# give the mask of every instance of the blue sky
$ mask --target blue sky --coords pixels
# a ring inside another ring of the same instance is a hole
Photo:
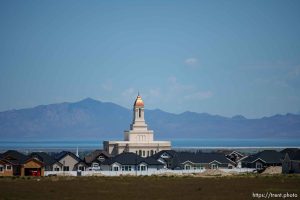
[[[250,118],[255,118],[277,114],[298,113],[300,109],[300,1],[283,0],[223,1],[88,1],[27,1],[1,0],[0,8],[0,110],[16,109],[51,103],[66,102],[73,102],[89,97],[104,101],[109,101],[130,108],[139,89],[148,109],[157,108],[178,114],[187,110],[229,116],[240,114]]]

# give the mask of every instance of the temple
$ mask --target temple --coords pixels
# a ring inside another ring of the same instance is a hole
[[[171,150],[171,141],[154,141],[154,135],[153,130],[148,130],[148,127],[145,121],[144,114],[144,103],[139,93],[133,105],[133,120],[130,126],[130,130],[124,132],[124,141],[104,141],[103,146],[105,151],[113,155],[119,154],[123,152],[133,152],[143,157],[147,157],[152,155],[162,150]]]

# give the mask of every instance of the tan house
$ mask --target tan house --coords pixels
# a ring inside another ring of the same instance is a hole
[[[17,151],[11,150],[9,150],[1,155],[0,162],[0,176],[43,176],[44,174],[44,163],[33,158],[31,158]]]
[[[44,168],[43,163],[33,158],[30,158],[24,162],[21,166],[21,176],[44,176]]]
[[[84,171],[85,169],[85,165],[82,161],[82,165],[77,163],[81,162],[80,158],[79,158],[74,154],[71,152],[65,151],[63,151],[61,152],[55,156],[55,158],[58,162],[62,164],[62,170],[65,171],[77,171],[80,167],[80,170]]]
[[[0,156],[0,176],[13,176],[13,164],[10,162],[4,159],[1,159],[1,154]]]

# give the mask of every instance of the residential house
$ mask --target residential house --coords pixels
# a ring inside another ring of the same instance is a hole
[[[237,151],[231,151],[230,153],[226,154],[226,157],[230,159],[231,160],[236,163],[236,166],[240,168],[241,167],[241,163],[237,162],[239,161],[246,156],[241,153]]]
[[[96,150],[92,152],[91,153],[84,157],[84,161],[86,164],[89,170],[100,170],[100,167],[103,162],[109,158],[113,157],[105,151],[103,150]]]
[[[62,170],[65,171],[76,171],[80,169],[82,171],[86,170],[85,169],[85,165],[82,161],[81,159],[71,152],[67,151],[63,151],[56,155],[55,154],[55,159],[62,164]]]
[[[138,171],[157,170],[162,169],[164,165],[160,162],[151,157],[148,157],[144,158],[134,153],[130,152],[124,152],[122,153],[117,155],[113,157],[111,157],[104,161],[101,165],[101,170],[118,171]]]
[[[62,171],[63,167],[63,164],[54,159],[54,157],[53,157],[48,154],[44,152],[34,152],[30,154],[29,157],[34,158],[44,163],[45,171]]]
[[[219,153],[205,153],[199,152],[195,153],[189,152],[177,152],[174,158],[174,169],[183,169],[187,170],[198,169],[208,169],[231,168],[235,167],[235,163],[226,157],[225,154]]]
[[[175,156],[177,152],[173,150],[165,150],[161,151],[157,153],[152,156],[150,157],[152,157],[158,161],[164,164],[164,168],[172,169],[173,167],[173,162],[174,156]]]
[[[245,168],[252,168],[261,169],[265,168],[269,166],[281,166],[282,164],[283,154],[277,151],[273,150],[265,150],[249,156],[241,160],[242,167]]]
[[[13,150],[8,150],[10,151],[7,151],[1,155],[1,164],[3,169],[5,165],[5,169],[6,171],[2,173],[7,176],[9,175],[20,176],[43,176],[44,174],[44,166],[43,162],[40,161],[33,158],[31,158],[17,151]]]
[[[229,168],[233,168],[235,165],[235,163],[226,157],[225,154],[219,153],[209,153],[195,152],[197,153],[191,152],[177,152],[172,150],[170,151],[163,151],[158,153],[153,156],[152,157],[156,159],[158,161],[164,164],[165,168],[174,169],[183,169],[187,170],[196,169],[208,169]]]
[[[0,154],[0,176],[13,176],[13,163],[3,158],[2,154]]]
[[[282,173],[300,173],[300,149],[294,148],[287,148],[289,149],[285,149],[280,153],[284,154],[284,158],[282,161]]]

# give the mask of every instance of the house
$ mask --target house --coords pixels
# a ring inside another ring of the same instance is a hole
[[[187,170],[196,169],[208,169],[229,168],[233,168],[235,165],[235,163],[227,158],[226,158],[225,154],[219,153],[209,153],[195,152],[197,153],[191,152],[178,152],[171,150],[167,151],[163,151],[158,153],[151,157],[155,158],[158,161],[164,164],[165,168],[174,169],[183,169]]]
[[[177,152],[173,150],[164,150],[162,151],[161,151],[153,155],[152,157],[158,161],[164,164],[164,168],[172,169],[173,167],[172,168],[173,164],[173,161],[174,157]]]
[[[0,176],[13,176],[13,163],[12,163],[7,160],[3,158],[2,154],[0,154]]]
[[[284,158],[282,161],[282,173],[300,173],[300,149],[294,148],[287,148],[280,152],[283,154],[284,154]]]
[[[118,171],[138,171],[157,170],[162,169],[164,165],[160,162],[151,157],[144,158],[134,153],[130,152],[124,152],[122,153],[117,155],[113,157],[111,157],[104,161],[101,165],[101,170]]]
[[[225,154],[217,153],[205,153],[199,152],[195,153],[187,152],[177,152],[174,158],[174,169],[183,169],[187,170],[196,169],[208,169],[231,168],[235,167],[235,163],[226,157]]]
[[[55,154],[55,159],[62,164],[62,170],[65,171],[76,171],[80,169],[82,171],[86,170],[85,169],[85,163],[79,158],[74,154],[71,152],[67,151],[63,151],[56,155]]]
[[[261,169],[265,168],[269,166],[281,166],[282,164],[283,154],[277,151],[273,150],[265,150],[249,156],[241,160],[242,167],[245,168],[252,168]]]
[[[111,157],[113,157],[105,151],[101,150],[95,150],[88,155],[84,157],[84,161],[86,164],[89,170],[100,170],[100,167],[103,162],[107,159]]]
[[[8,150],[10,151],[7,151],[1,155],[1,165],[4,166],[5,164],[5,170],[7,171],[2,174],[8,175],[21,176],[43,176],[44,174],[44,166],[43,162],[40,161],[33,158],[31,158],[17,151],[13,150]]]
[[[63,167],[63,164],[54,159],[54,157],[53,157],[48,154],[44,152],[34,152],[30,154],[29,157],[34,158],[44,163],[45,171],[62,171]]]
[[[227,159],[228,158],[237,164],[239,160],[240,160],[245,157],[243,154],[237,151],[233,151],[227,154],[226,155]]]

